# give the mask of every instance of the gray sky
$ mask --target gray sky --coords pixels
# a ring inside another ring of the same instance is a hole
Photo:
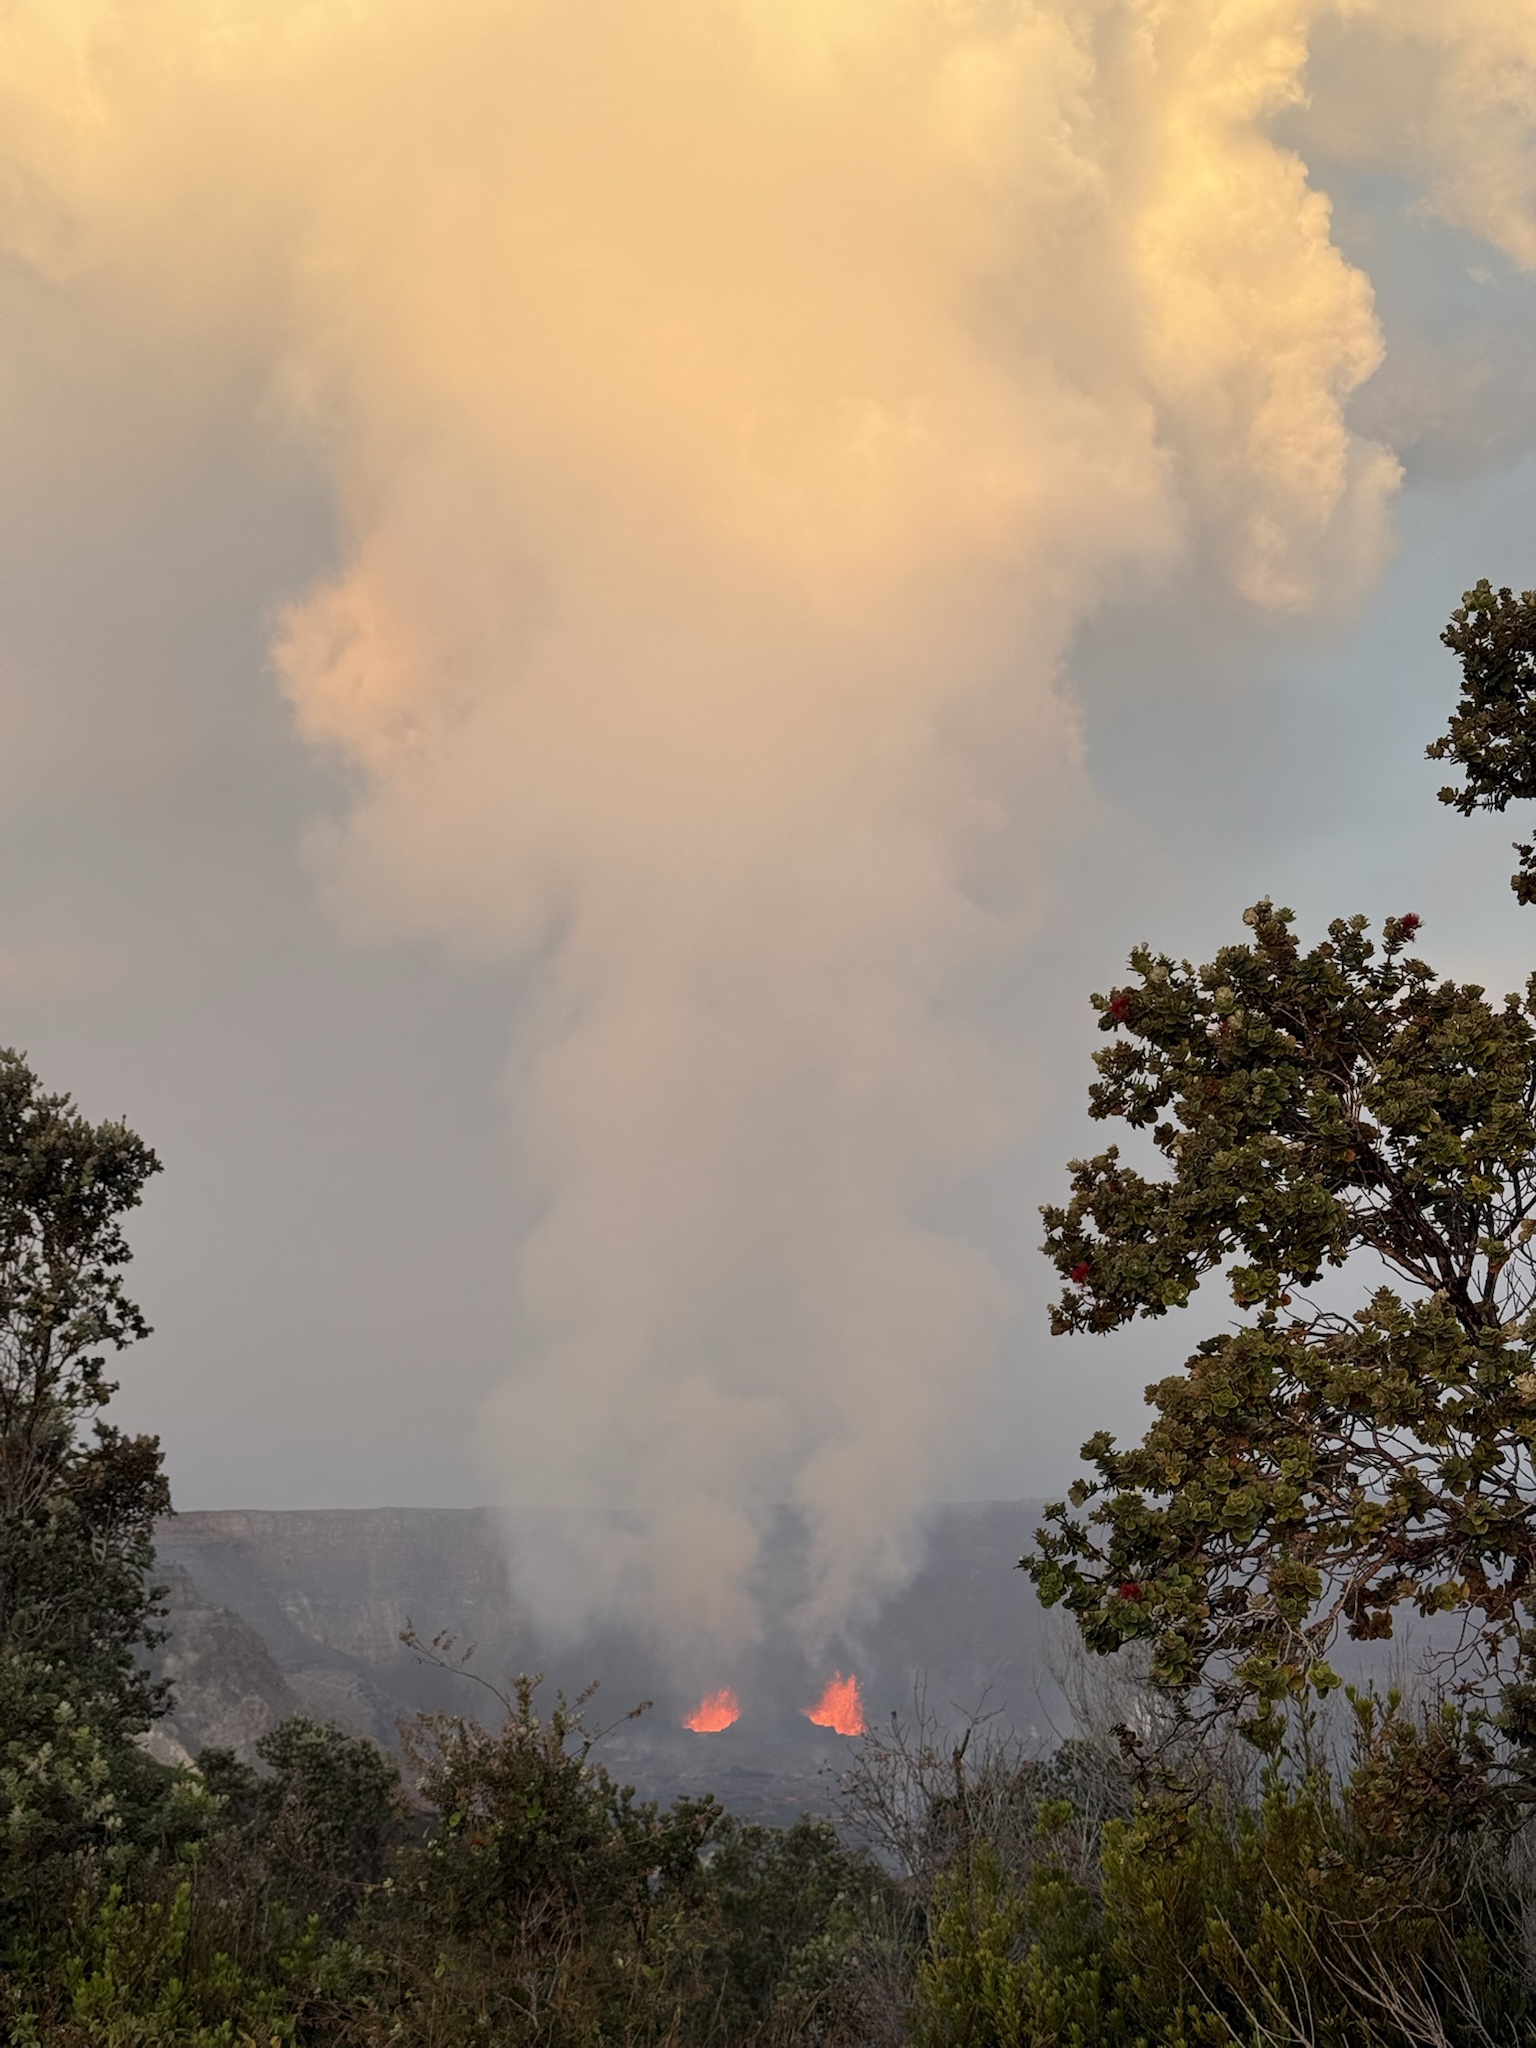
[[[567,287],[528,256],[519,298],[483,314],[486,337],[528,346],[527,392],[450,410],[414,354],[338,338],[340,314],[410,329],[372,254],[334,299],[266,290],[305,193],[237,164],[226,218],[193,207],[189,162],[138,147],[140,72],[103,73],[142,208],[92,196],[57,136],[28,171],[88,253],[57,258],[10,216],[0,297],[7,420],[0,432],[0,974],[5,1036],[93,1114],[124,1113],[166,1165],[136,1225],[135,1283],[157,1333],[124,1367],[123,1416],[162,1433],[182,1506],[465,1502],[547,1481],[588,1499],[633,1466],[636,1498],[676,1491],[681,1469],[633,1421],[613,1426],[612,1464],[578,1457],[577,1438],[644,1403],[701,1421],[698,1457],[723,1459],[722,1497],[792,1484],[835,1525],[817,1461],[840,1436],[881,1438],[885,1406],[950,1446],[930,1469],[897,1439],[825,1484],[954,1494],[1019,1496],[1062,1485],[1090,1428],[1135,1428],[1141,1387],[1221,1311],[1106,1341],[1048,1339],[1036,1216],[1087,1126],[1088,989],[1107,985],[1137,937],[1206,958],[1266,891],[1302,916],[1420,910],[1437,964],[1512,985],[1536,943],[1505,885],[1509,830],[1445,813],[1421,750],[1446,715],[1455,675],[1436,634],[1471,579],[1536,583],[1536,285],[1509,175],[1483,209],[1453,135],[1415,166],[1341,120],[1329,80],[1363,59],[1325,46],[1312,107],[1261,113],[1245,134],[1292,143],[1333,202],[1332,245],[1370,284],[1387,356],[1346,402],[1356,447],[1390,446],[1406,476],[1379,504],[1392,555],[1372,567],[1370,514],[1327,513],[1303,598],[1279,603],[1231,538],[1274,481],[1228,483],[1162,341],[1093,372],[1104,432],[1058,427],[1109,285],[1064,271],[1060,246],[1018,260],[1018,400],[928,326],[954,270],[943,228],[909,225],[822,332],[793,296],[821,291],[741,157],[742,240],[631,235],[683,333],[696,295],[777,274],[775,351],[887,394],[908,377],[917,412],[880,398],[889,461],[930,465],[867,537],[797,440],[760,457],[791,510],[769,583],[711,478],[711,424],[646,513],[671,387],[630,364],[595,345],[565,426],[538,299]],[[718,727],[685,695],[664,754],[609,678],[637,659],[663,675],[730,669],[739,724]],[[494,199],[521,176],[469,111],[466,139],[423,112],[415,147]],[[1037,543],[960,531],[1018,432],[1017,470],[1047,509]],[[807,124],[793,160],[855,212],[881,136],[830,144]],[[870,797],[854,731],[883,717],[882,660],[898,678],[901,800]],[[584,755],[556,723],[509,725],[540,673],[543,604]],[[948,896],[903,923],[931,839],[954,852],[954,891],[987,925],[970,951]],[[1166,454],[1185,482],[1106,481],[1146,390],[1157,396],[1146,478]],[[829,547],[855,610],[789,624],[773,589],[810,590]],[[441,300],[461,285],[435,220],[396,244]],[[944,568],[890,648],[861,622],[904,613],[908,540]],[[664,218],[672,174],[639,115],[620,143]],[[1102,266],[1122,263],[1120,216],[1173,233],[1137,185],[1108,200]],[[1211,276],[1262,300],[1281,256],[1248,257],[1239,232]],[[862,1361],[838,1408],[814,1409],[822,1347]],[[781,782],[759,839],[731,837],[766,759]],[[593,796],[545,818],[545,784],[589,758]],[[919,336],[898,359],[862,328],[866,298]],[[999,80],[1027,98],[1047,63],[985,48]],[[1173,86],[1116,85],[1118,119],[1150,121]],[[418,610],[384,656],[375,622],[403,579]],[[581,66],[552,30],[535,52],[557,96]],[[1009,709],[1082,741],[1030,740],[1007,767]],[[646,1066],[640,1016],[669,1020],[676,1060]],[[861,678],[824,732],[814,722],[843,662]],[[330,161],[299,117],[298,156],[323,195]],[[927,1316],[934,1328],[882,1377],[881,1350]],[[688,50],[658,92],[707,96]],[[952,658],[976,688],[942,698],[924,680]],[[1348,317],[1342,297],[1305,338],[1323,355]],[[553,876],[544,908],[512,912],[528,872]],[[798,893],[764,894],[778,835]],[[1238,355],[1263,361],[1279,286]],[[361,680],[315,645],[354,634]],[[1355,373],[1323,363],[1319,418]],[[568,223],[589,197],[548,164]],[[945,1381],[950,1307],[970,1362]],[[729,1447],[779,1430],[778,1464]],[[354,686],[384,708],[360,740]],[[415,695],[414,647],[445,700]],[[813,1051],[819,1004],[830,1019],[826,1073]],[[475,778],[507,749],[494,803]],[[142,223],[182,247],[188,284]],[[677,1074],[700,1074],[696,1131]],[[1177,332],[1179,296],[1142,317]],[[842,881],[888,861],[901,882]],[[924,994],[903,992],[908,936]],[[973,801],[997,817],[950,830]]]

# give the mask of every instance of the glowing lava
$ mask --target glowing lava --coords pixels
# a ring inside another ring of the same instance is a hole
[[[856,1677],[836,1672],[825,1688],[821,1697],[815,1706],[803,1710],[807,1718],[817,1725],[847,1736],[856,1736],[865,1733],[865,1717]]]
[[[738,1697],[732,1688],[723,1688],[704,1697],[697,1709],[684,1719],[683,1726],[694,1732],[703,1733],[720,1732],[728,1728],[740,1717],[740,1706]]]

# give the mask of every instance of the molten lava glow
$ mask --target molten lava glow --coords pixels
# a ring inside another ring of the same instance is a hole
[[[857,1679],[851,1674],[845,1678],[840,1672],[835,1672],[815,1706],[802,1710],[813,1723],[846,1736],[856,1736],[864,1733],[866,1725]]]
[[[704,1697],[697,1709],[683,1721],[683,1725],[692,1732],[705,1733],[721,1732],[735,1723],[740,1714],[739,1699],[733,1689],[723,1688]]]

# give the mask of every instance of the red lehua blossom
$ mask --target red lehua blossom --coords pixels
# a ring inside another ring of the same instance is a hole
[[[1417,913],[1406,913],[1399,921],[1399,927],[1405,936],[1412,936],[1421,928],[1422,918]]]
[[[1128,994],[1122,993],[1116,995],[1107,1005],[1107,1014],[1117,1023],[1124,1023],[1129,1015],[1132,1001]]]
[[[1142,1585],[1137,1582],[1122,1582],[1117,1590],[1120,1598],[1138,1603],[1144,1598]]]
[[[1074,1266],[1069,1273],[1070,1280],[1075,1284],[1081,1285],[1087,1282],[1091,1274],[1091,1267],[1088,1261],[1083,1261]]]

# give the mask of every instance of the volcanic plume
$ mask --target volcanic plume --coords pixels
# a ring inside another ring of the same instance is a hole
[[[325,484],[334,524],[325,569],[280,612],[271,655],[300,737],[340,770],[309,860],[334,917],[357,937],[438,941],[466,962],[511,963],[506,1086],[525,1223],[507,1252],[505,1334],[477,1439],[497,1498],[573,1512],[516,1553],[519,1585],[543,1625],[617,1614],[718,1645],[755,1635],[765,1501],[793,1507],[810,1531],[806,1642],[824,1641],[912,1571],[924,1505],[945,1492],[985,1415],[1012,1300],[965,1203],[1021,1142],[1031,1085],[1011,1003],[1093,797],[1069,665],[1074,635],[1107,598],[1183,577],[1261,615],[1347,599],[1387,555],[1396,459],[1352,428],[1346,405],[1382,356],[1369,281],[1333,241],[1328,198],[1274,124],[1305,106],[1313,25],[1346,14],[1359,48],[1328,154],[1380,164],[1519,261],[1536,261],[1529,155],[1530,0],[1031,0],[387,0],[14,1],[0,13],[0,258],[28,281],[15,361],[42,377],[31,308],[73,305],[100,388],[123,393],[122,450],[173,443],[158,418],[281,420]]]
[[[734,1724],[740,1716],[740,1705],[736,1691],[727,1687],[705,1695],[697,1708],[685,1718],[682,1725],[693,1732],[707,1734],[721,1732]]]
[[[839,1670],[829,1681],[816,1705],[803,1710],[807,1718],[816,1725],[830,1729],[844,1736],[857,1736],[865,1733],[866,1723],[857,1678],[851,1674],[845,1677]]]

